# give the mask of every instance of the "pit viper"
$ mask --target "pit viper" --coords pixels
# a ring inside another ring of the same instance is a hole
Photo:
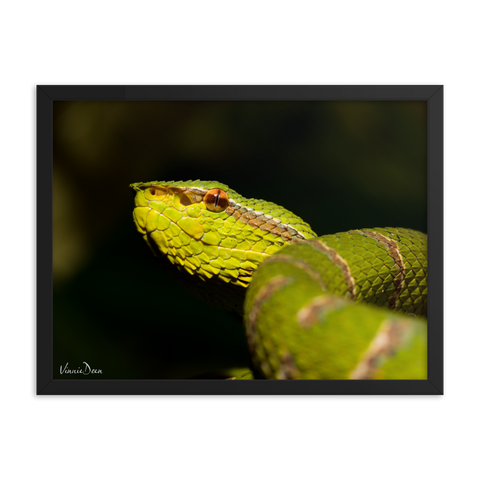
[[[244,197],[219,181],[190,181],[155,181],[130,184],[135,194],[133,217],[137,229],[157,260],[193,293],[213,305],[242,316],[249,347],[254,378],[282,379],[427,379],[427,234],[404,228],[366,228],[318,237],[303,219],[275,203]]]

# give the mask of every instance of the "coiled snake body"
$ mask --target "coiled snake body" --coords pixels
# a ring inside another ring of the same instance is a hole
[[[161,263],[194,293],[213,305],[243,315],[255,378],[291,379],[427,379],[426,339],[427,287],[427,238],[425,234],[404,228],[380,228],[356,230],[318,237],[306,222],[281,206],[263,200],[246,199],[227,186],[215,181],[194,181],[133,183],[135,193],[134,221],[144,240]]]

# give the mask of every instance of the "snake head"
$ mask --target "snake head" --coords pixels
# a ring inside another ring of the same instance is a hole
[[[181,272],[192,277],[196,284],[203,282],[215,283],[214,288],[206,289],[209,296],[216,296],[213,292],[219,290],[217,284],[243,290],[248,286],[255,270],[265,259],[296,239],[315,237],[308,224],[282,207],[270,202],[245,198],[222,183],[196,180],[192,181],[170,182],[160,181],[130,184],[135,193],[135,205],[133,216],[137,229],[156,257],[164,257]],[[212,303],[219,304],[216,298]]]

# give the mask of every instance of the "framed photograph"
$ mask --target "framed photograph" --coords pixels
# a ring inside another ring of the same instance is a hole
[[[443,394],[443,87],[439,85],[404,86],[37,86],[37,394]]]

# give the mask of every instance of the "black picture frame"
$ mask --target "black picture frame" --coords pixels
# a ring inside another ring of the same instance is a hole
[[[260,394],[265,395],[288,394],[302,395],[309,394],[411,394],[434,395],[443,394],[443,85],[346,86],[81,86],[39,85],[37,91],[37,279],[37,395],[62,394]],[[53,102],[69,100],[113,100],[130,101],[134,100],[205,101],[225,100],[328,101],[364,100],[375,101],[427,101],[427,167],[429,296],[428,304],[428,380],[298,380],[294,381],[260,380],[227,381],[221,380],[62,380],[52,379],[53,363],[52,236],[52,212]]]

